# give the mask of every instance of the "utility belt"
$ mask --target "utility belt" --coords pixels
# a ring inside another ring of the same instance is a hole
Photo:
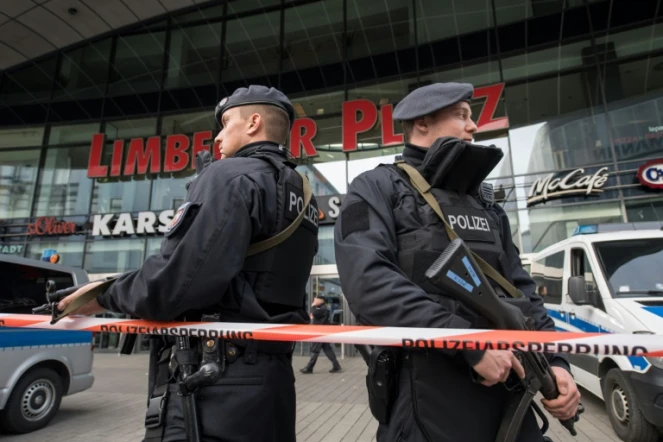
[[[149,393],[145,423],[146,433],[144,442],[156,442],[162,440],[167,406],[170,394],[169,385],[178,384],[177,394],[182,396],[193,395],[202,388],[217,384],[221,379],[228,364],[242,363],[251,365],[256,364],[260,355],[283,355],[291,359],[295,344],[290,342],[243,340],[227,340],[216,338],[199,338],[187,337],[191,347],[182,349],[170,339],[155,335],[151,339]],[[183,376],[183,369],[187,366],[195,367],[191,375]]]

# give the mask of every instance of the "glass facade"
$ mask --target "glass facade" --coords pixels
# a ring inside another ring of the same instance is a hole
[[[214,104],[237,88],[257,83],[280,88],[293,101],[297,118],[290,139],[290,150],[300,170],[308,175],[323,210],[320,232],[320,251],[314,264],[334,264],[333,223],[349,184],[361,173],[393,158],[403,150],[401,128],[391,120],[392,107],[415,87],[441,81],[471,82],[477,90],[471,108],[480,128],[475,142],[498,145],[506,155],[488,178],[503,197],[515,241],[522,253],[536,251],[567,237],[579,223],[663,220],[662,189],[643,185],[637,171],[648,161],[663,157],[663,12],[654,0],[306,0],[236,0],[204,7],[196,6],[116,34],[63,49],[0,74],[0,251],[39,259],[44,249],[56,249],[65,263],[84,267],[91,274],[113,273],[135,268],[159,247],[162,227],[185,198],[185,182],[192,176],[195,152],[210,148],[218,128],[213,117]],[[560,179],[569,176],[572,192],[560,193]],[[650,172],[663,182],[663,164]]]

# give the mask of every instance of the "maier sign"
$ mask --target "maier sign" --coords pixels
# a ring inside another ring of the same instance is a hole
[[[214,134],[211,130],[194,133],[192,137],[181,134],[167,135],[164,140],[166,144],[162,150],[162,137],[153,136],[146,139],[114,140],[109,163],[106,159],[104,134],[95,134],[92,139],[88,167],[88,178],[98,178],[167,173],[173,173],[195,168],[195,158],[198,152],[205,150],[210,151]],[[381,145],[386,146],[403,144],[403,134],[396,134],[392,114],[394,105],[386,104],[379,107],[367,98],[342,102],[342,151],[347,152],[357,150],[357,136],[373,129],[379,121],[381,130]],[[495,118],[495,113],[504,88],[504,83],[475,88],[473,99],[485,99],[477,120],[478,132],[483,132],[509,128],[508,117]],[[290,136],[290,153],[297,158],[302,157],[302,150],[308,158],[319,155],[313,141],[317,133],[317,122],[310,118],[299,118],[294,121]],[[218,158],[219,152],[212,152]]]

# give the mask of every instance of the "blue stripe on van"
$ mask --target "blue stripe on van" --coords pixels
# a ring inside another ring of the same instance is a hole
[[[663,317],[663,306],[652,306],[648,307],[643,307],[645,310],[660,317]]]
[[[46,330],[18,328],[0,328],[0,348],[19,347],[46,345],[59,345],[92,343],[92,332],[69,330]]]
[[[551,309],[547,309],[548,315],[553,318],[577,328],[585,332],[597,333],[595,332],[604,333],[614,333],[612,331],[578,318],[562,314],[558,311]],[[642,356],[630,356],[628,359],[632,366],[644,372],[651,364]],[[570,331],[556,325],[556,330],[565,332]],[[663,308],[659,307],[654,307],[662,310],[661,313],[663,316]]]

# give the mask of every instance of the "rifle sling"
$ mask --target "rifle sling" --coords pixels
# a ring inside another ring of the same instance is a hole
[[[431,186],[419,172],[415,168],[400,160],[395,163],[397,167],[405,171],[408,175],[412,184],[435,212],[442,221],[449,237],[451,241],[456,240],[458,236],[455,231],[451,228],[445,219],[441,208],[430,191]],[[479,256],[472,251],[473,256],[481,269],[485,274],[496,282],[513,298],[518,298],[524,296],[519,291],[492,267]]]

